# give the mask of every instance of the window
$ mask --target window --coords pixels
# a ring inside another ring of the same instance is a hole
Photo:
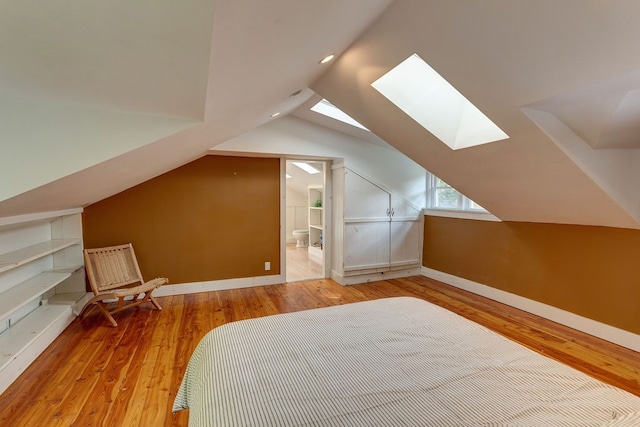
[[[421,58],[415,53],[370,85],[453,150],[475,146],[509,138],[504,132],[455,88]]]
[[[351,117],[325,99],[323,99],[313,106],[311,110],[317,113],[322,114],[329,117],[347,124],[360,128],[364,130],[369,131],[368,129]]]
[[[454,210],[459,211],[467,211],[483,213],[487,212],[484,208],[475,202],[463,195],[441,179],[434,175],[429,173],[428,176],[428,209]]]

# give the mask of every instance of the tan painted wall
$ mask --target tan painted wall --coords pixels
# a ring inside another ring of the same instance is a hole
[[[193,162],[87,207],[83,212],[84,246],[90,248],[132,242],[144,277],[148,278],[167,276],[172,284],[280,274],[280,159],[206,156]],[[264,271],[264,261],[271,261],[271,271]]]
[[[640,333],[640,231],[616,228],[551,224],[511,222],[493,222],[425,216],[423,259],[424,266],[493,287],[544,303],[635,333]]]

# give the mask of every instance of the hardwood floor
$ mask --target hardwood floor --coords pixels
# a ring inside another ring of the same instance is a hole
[[[522,344],[604,381],[640,396],[640,354],[503,305],[422,277],[412,277],[344,287],[330,280],[323,280],[159,298],[164,310],[156,311],[148,305],[117,314],[119,326],[113,329],[95,309],[83,322],[76,319],[0,398],[0,426],[187,426],[187,410],[172,414],[171,407],[191,353],[203,335],[216,326],[237,320],[379,298],[406,295],[425,299],[484,325]]]

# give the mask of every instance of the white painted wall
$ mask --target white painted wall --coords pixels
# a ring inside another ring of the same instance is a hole
[[[287,116],[270,122],[213,148],[212,152],[260,153],[302,158],[313,157],[341,160],[349,167],[379,182],[395,193],[420,207],[425,207],[426,183],[426,173],[425,169],[395,149],[387,148],[366,142],[294,117]]]
[[[293,230],[306,229],[308,228],[308,210],[307,203],[308,197],[306,193],[303,193],[292,187],[287,184],[286,191],[286,243],[295,243],[296,241],[292,234]]]

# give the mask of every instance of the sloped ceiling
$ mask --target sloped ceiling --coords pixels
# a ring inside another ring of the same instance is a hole
[[[133,2],[121,0],[94,2],[66,0],[51,2],[1,2],[0,8],[0,142],[4,154],[0,159],[0,171],[7,177],[0,182],[0,200],[6,199],[174,134],[203,120],[209,69],[209,58],[214,4],[209,0],[150,2]]]
[[[268,121],[275,112],[286,115],[314,94],[307,87],[328,67],[317,62],[331,51],[340,55],[392,0],[327,0],[299,1],[211,0],[148,2],[82,2],[69,0],[44,4],[29,2],[3,2],[0,6],[0,112],[9,111],[18,115],[19,127],[12,123],[15,118],[0,117],[0,144],[5,156],[0,157],[0,216],[4,216],[81,206],[95,202],[207,154],[209,148]],[[298,96],[288,97],[296,90],[303,90]]]
[[[115,0],[103,2],[65,0],[50,2],[2,2],[0,9],[0,52],[3,56],[0,71],[0,92],[5,96],[21,97],[39,102],[78,104],[201,120],[204,112],[213,12],[213,3],[209,0],[146,2]]]
[[[550,112],[565,124],[583,140],[595,149],[623,148],[640,148],[640,69],[619,75],[615,75],[611,78],[575,88],[569,91],[528,104],[527,108]]]
[[[604,167],[598,167],[599,179],[595,179],[593,167],[601,155],[592,153],[592,162],[581,161],[526,111],[534,108],[545,109],[568,127],[584,134],[600,150],[614,146],[634,148],[637,140],[633,134],[640,119],[635,93],[638,88],[635,71],[640,69],[640,30],[636,18],[640,12],[640,3],[628,1],[555,1],[515,2],[507,0],[476,2],[465,0],[404,0],[394,2],[312,88],[392,145],[504,220],[601,225],[638,228],[640,214],[630,206],[637,205],[638,191],[611,193],[613,183]],[[414,53],[418,54],[511,137],[506,140],[455,151],[450,149],[372,88],[370,84]],[[640,167],[626,162],[618,168]],[[596,150],[586,142],[586,150]]]
[[[286,173],[292,178],[287,178],[286,185],[289,190],[294,191],[305,198],[308,196],[308,185],[323,185],[323,174],[309,174],[293,164],[293,161],[286,161]],[[323,171],[325,165],[321,162],[307,161],[301,160],[320,171]]]
[[[640,193],[633,187],[639,176],[638,134],[640,118],[640,25],[640,3],[632,0],[539,0],[530,2],[451,0],[280,0],[272,2],[241,0],[166,1],[161,4],[117,1],[99,3],[68,1],[34,5],[29,2],[4,2],[0,7],[0,112],[0,142],[2,146],[0,200],[0,216],[80,206],[94,202],[204,155],[206,150],[271,120],[271,113],[290,114],[314,121],[318,119],[306,109],[322,96],[370,129],[380,145],[390,144],[504,220],[566,223],[638,228],[640,223]],[[452,151],[374,90],[369,84],[415,52],[423,58],[511,137],[504,141]],[[319,65],[318,60],[331,51],[340,56],[333,64]]]

